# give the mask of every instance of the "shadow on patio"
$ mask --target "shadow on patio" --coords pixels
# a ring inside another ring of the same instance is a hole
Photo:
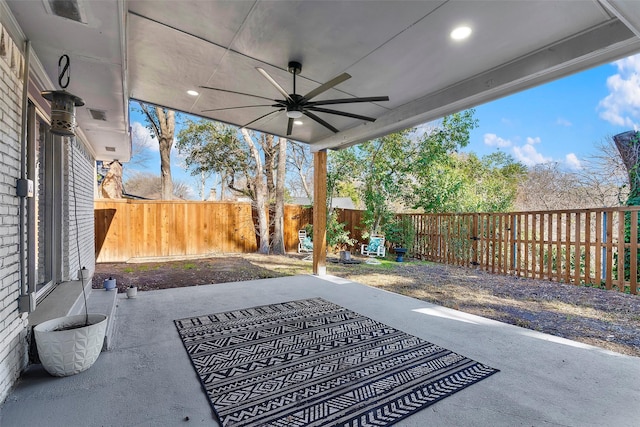
[[[102,353],[95,365],[86,372],[67,378],[52,378],[38,365],[31,365],[1,408],[0,425],[93,426],[216,425],[215,419],[173,323],[175,319],[318,296],[396,328],[498,369],[498,373],[439,402],[398,423],[397,426],[477,426],[550,425],[599,426],[603,425],[634,426],[640,417],[640,406],[633,403],[640,394],[640,358],[625,356],[582,344],[456,311],[334,277],[295,276],[281,278],[144,292],[137,299],[129,300],[119,295],[116,317],[116,336],[113,350]]]

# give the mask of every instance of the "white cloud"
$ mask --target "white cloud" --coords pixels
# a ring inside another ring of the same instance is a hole
[[[610,94],[600,101],[598,108],[600,111],[600,117],[612,124],[637,129],[640,124],[640,54],[614,62],[614,65],[618,68],[618,73],[611,76],[607,79],[607,87]]]
[[[492,133],[488,133],[484,135],[484,144],[489,146],[496,147],[508,147],[512,145],[511,141],[510,140],[506,140],[497,136],[497,135]]]
[[[136,140],[144,147],[148,150],[159,154],[159,145],[156,138],[152,135],[152,131],[143,124],[139,122],[133,122],[131,126],[132,139],[135,143]],[[183,159],[187,157],[187,154],[180,154],[176,146],[176,142],[174,138],[174,143],[171,150],[171,157],[174,158]]]
[[[533,144],[540,142],[540,138],[527,138],[528,143],[522,146],[513,146],[513,152],[516,159],[527,166],[533,166],[537,164],[550,162],[553,158],[546,157],[537,151]],[[532,143],[529,143],[529,139],[533,141]]]
[[[137,141],[140,145],[145,147],[150,150],[158,152],[159,148],[158,143],[152,137],[151,130],[146,127],[146,126],[139,122],[133,122],[131,126],[132,140]]]
[[[526,140],[526,144],[532,145],[534,144],[538,144],[541,142],[541,138],[539,137],[527,137]]]
[[[571,127],[572,125],[572,123],[568,120],[562,117],[559,117],[556,122],[556,124],[562,126],[567,127]]]
[[[567,165],[570,169],[577,170],[582,169],[582,166],[580,161],[574,153],[570,153],[565,156],[565,161]]]

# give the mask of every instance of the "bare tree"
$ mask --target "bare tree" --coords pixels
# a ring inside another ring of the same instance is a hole
[[[149,152],[152,144],[148,134],[138,126],[132,127],[131,135],[132,149],[130,162],[127,162],[127,166],[131,166],[146,167],[151,157]]]
[[[580,197],[576,190],[580,185],[575,175],[562,170],[559,163],[553,162],[549,163],[541,164],[529,168],[526,179],[519,186],[517,199],[515,204],[517,210],[529,211],[530,210],[547,210],[572,209],[586,207]]]
[[[303,194],[310,199],[314,198],[312,192],[313,166],[312,157],[308,146],[291,140],[288,146],[288,150],[287,163],[291,170],[295,171],[296,175],[290,179],[289,184],[293,193],[299,194]]]
[[[154,199],[160,197],[162,188],[162,180],[160,176],[149,173],[141,172],[135,172],[124,182],[124,187],[128,194]],[[190,199],[191,188],[184,182],[178,180],[173,183],[174,193],[170,199],[165,199],[163,200],[180,199]]]
[[[274,235],[272,245],[272,251],[276,254],[285,254],[286,251],[284,239],[284,202],[287,150],[287,139],[283,138],[279,138],[278,147],[276,173],[275,200],[274,229]]]
[[[173,194],[173,184],[171,172],[171,165],[170,156],[174,140],[175,128],[175,112],[171,110],[155,106],[154,110],[150,110],[146,104],[139,102],[141,108],[147,119],[150,128],[158,141],[161,163],[161,184],[162,182],[161,197],[164,201],[172,198]]]
[[[249,183],[250,188],[256,207],[258,220],[260,243],[258,252],[262,254],[269,254],[269,224],[266,210],[268,197],[267,186],[264,177],[264,170],[261,157],[255,142],[247,129],[242,128],[241,131],[244,141],[249,149],[253,161],[255,166],[255,173]]]
[[[620,152],[611,136],[606,136],[600,142],[596,143],[592,154],[581,159],[581,168],[573,171],[563,170],[559,163],[550,163],[538,165],[529,168],[526,180],[520,185],[516,205],[518,210],[544,210],[571,209],[620,206],[627,200],[630,188],[628,172]]]
[[[579,180],[588,191],[583,196],[590,201],[592,207],[605,207],[618,206],[624,203],[628,196],[629,192],[629,182],[626,168],[621,156],[613,141],[612,136],[607,136],[595,145],[594,153],[582,159],[582,168],[575,173]]]

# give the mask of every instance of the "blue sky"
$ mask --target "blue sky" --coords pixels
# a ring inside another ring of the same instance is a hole
[[[640,54],[613,63],[604,65],[476,107],[476,117],[479,121],[479,127],[472,132],[470,145],[465,149],[483,155],[499,150],[509,153],[517,160],[529,166],[550,161],[559,162],[569,169],[580,168],[580,159],[594,152],[597,143],[618,133],[637,128],[640,122]]]
[[[582,159],[594,152],[597,143],[618,133],[633,129],[640,129],[640,54],[607,64],[476,107],[476,117],[479,121],[479,127],[472,131],[470,145],[463,151],[471,151],[481,156],[500,150],[507,153],[528,166],[552,161],[559,162],[567,169],[580,169]],[[184,171],[178,153],[172,153],[172,177],[195,187],[197,180]],[[157,143],[154,139],[150,144],[152,152],[146,170],[159,176],[159,158]],[[131,118],[134,135],[148,136],[140,122],[143,122],[141,115],[132,111]],[[125,171],[142,168],[125,165]]]

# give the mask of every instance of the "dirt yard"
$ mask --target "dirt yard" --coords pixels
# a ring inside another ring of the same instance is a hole
[[[358,264],[347,265],[328,262],[327,273],[455,309],[531,329],[593,345],[624,354],[640,357],[640,296],[586,287],[561,284],[552,282],[496,275],[476,270],[419,261],[400,263],[390,260],[383,260],[380,265]],[[312,263],[297,255],[279,256],[266,256],[254,254],[237,254],[203,259],[160,262],[108,264],[97,264],[93,284],[93,288],[102,288],[103,281],[110,276],[116,278],[119,292],[124,292],[129,285],[136,284],[140,291],[269,278],[311,273]]]

